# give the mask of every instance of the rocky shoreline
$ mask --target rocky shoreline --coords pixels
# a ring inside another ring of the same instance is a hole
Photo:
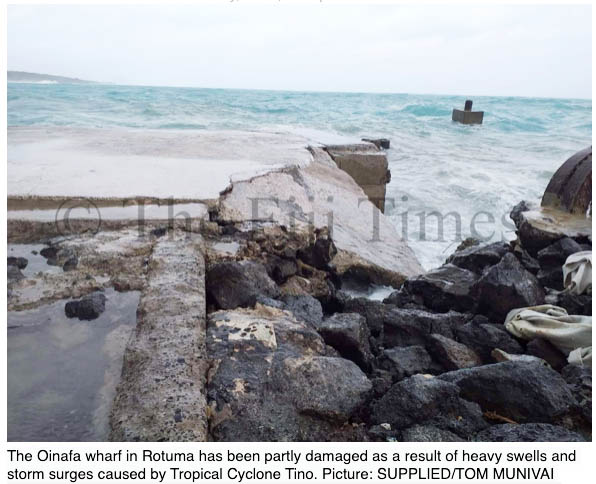
[[[562,266],[569,254],[591,249],[591,234],[582,229],[560,233],[534,223],[532,207],[522,201],[511,213],[519,239],[485,245],[468,239],[439,267],[424,274],[413,253],[350,176],[339,170],[324,150],[315,148],[311,165],[286,168],[231,184],[200,218],[187,223],[147,220],[141,237],[134,221],[106,224],[99,233],[81,231],[57,237],[51,223],[9,220],[9,239],[45,243],[47,260],[64,271],[23,277],[20,260],[9,261],[8,311],[23,311],[52,301],[77,299],[112,287],[119,291],[141,291],[136,327],[128,342],[110,417],[110,440],[313,441],[591,441],[591,368],[568,365],[564,354],[546,340],[525,341],[512,336],[502,324],[509,310],[551,302],[573,314],[591,315],[591,295],[559,293]],[[366,289],[379,283],[396,288],[383,302],[354,296],[343,289],[348,283]],[[375,222],[383,237],[376,241],[369,233]],[[254,197],[261,197],[261,204],[255,212]]]

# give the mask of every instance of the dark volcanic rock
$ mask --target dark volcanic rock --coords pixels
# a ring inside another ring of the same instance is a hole
[[[293,318],[288,312],[258,305],[255,309],[242,309],[218,311],[209,315],[207,330],[207,356],[211,363],[207,378],[207,395],[209,407],[211,439],[218,441],[323,441],[368,440],[364,426],[352,426],[351,422],[369,397],[372,385],[358,366],[346,359],[324,356],[327,349],[321,336],[305,322]]]
[[[462,437],[474,434],[487,426],[478,405],[468,402],[459,397],[459,390],[457,386],[437,378],[420,375],[415,375],[393,385],[387,393],[380,399],[372,404],[371,418],[373,423],[389,423],[393,428],[401,430],[416,425],[429,425],[453,432]]]
[[[480,357],[471,349],[464,345],[444,336],[437,334],[431,334],[428,339],[427,347],[429,352],[433,357],[437,361],[447,370],[454,370],[482,365]]]
[[[382,425],[374,425],[368,429],[368,434],[371,441],[380,442],[394,441],[398,441],[399,432],[392,430],[388,424],[384,424]]]
[[[509,253],[504,256],[500,262],[487,270],[474,287],[474,293],[479,301],[479,312],[492,316],[500,322],[503,322],[508,312],[513,309],[543,304],[545,295],[543,290],[535,276],[523,268],[521,264],[513,254]]]
[[[587,367],[581,367],[577,365],[568,365],[563,368],[561,373],[568,385],[576,400],[578,406],[579,412],[584,419],[591,424],[592,420],[592,369]]]
[[[366,372],[370,369],[373,357],[370,350],[369,339],[370,333],[364,317],[356,313],[335,313],[337,314],[323,320],[316,328],[327,344],[336,349],[343,357],[355,362]]]
[[[279,381],[280,389],[286,388],[289,395],[293,398],[295,406],[299,412],[309,415],[315,415],[328,420],[345,421],[351,417],[364,404],[372,386],[370,382],[355,363],[342,358],[318,356],[301,361],[296,365],[284,365],[283,372]]]
[[[481,316],[476,316],[472,321],[456,329],[456,339],[475,351],[480,357],[484,363],[489,363],[494,361],[491,355],[492,350],[497,348],[511,354],[519,354],[523,353],[523,348],[506,330],[502,325],[489,324],[487,319]]]
[[[429,354],[423,346],[409,346],[407,347],[397,347],[384,350],[378,359],[378,366],[391,374],[392,381],[395,382],[416,374],[425,373],[429,373],[434,374],[440,372],[440,367],[434,362]]]
[[[14,257],[10,256],[12,257],[7,257],[7,265],[12,266],[10,265],[15,266],[19,268],[20,269],[24,269],[26,268],[28,264],[28,260],[26,258],[22,257]]]
[[[284,304],[284,309],[288,310],[293,313],[295,317],[313,325],[315,328],[319,326],[323,319],[323,310],[320,302],[315,298],[309,295],[301,295],[297,296],[285,295],[281,298]]]
[[[456,329],[466,323],[467,316],[463,314],[452,311],[444,313],[433,313],[426,311],[415,309],[392,308],[384,322],[384,345],[386,348],[399,346],[425,345],[427,336],[434,332],[450,338],[454,337]]]
[[[257,262],[244,260],[246,261],[227,261],[216,264],[207,271],[206,280],[206,288],[208,297],[218,308],[229,309],[240,307],[249,307],[255,304],[257,296],[262,295],[275,298],[279,296],[279,290],[276,284],[268,275],[264,266]]]
[[[537,257],[541,268],[537,274],[537,278],[542,285],[559,291],[564,290],[562,267],[568,257],[573,254],[582,250],[582,246],[569,237],[565,237],[551,244],[538,252]]]
[[[63,266],[63,270],[66,272],[70,271],[75,270],[78,265],[78,259],[75,255],[66,261]]]
[[[298,272],[298,266],[295,260],[283,258],[275,255],[268,255],[266,261],[266,268],[268,273],[276,283],[281,284]]]
[[[422,295],[412,295],[404,288],[393,292],[387,297],[382,302],[387,305],[391,305],[396,307],[410,309],[426,309],[424,306],[424,301]]]
[[[367,324],[372,335],[378,338],[382,338],[383,332],[384,321],[389,318],[390,311],[393,309],[393,306],[380,302],[361,297],[362,298],[352,298],[345,301],[343,308],[343,312],[347,312],[358,313],[365,317]]]
[[[540,338],[535,338],[528,343],[526,347],[526,352],[530,355],[543,359],[554,369],[560,372],[567,364],[567,360],[564,354],[547,340]]]
[[[58,252],[58,248],[57,247],[49,246],[51,247],[46,247],[42,249],[41,249],[40,253],[44,258],[48,259],[48,264],[53,265],[55,265],[55,261],[57,257]]]
[[[544,423],[529,423],[525,424],[502,424],[492,426],[478,433],[474,440],[484,442],[581,442],[586,441],[582,436],[563,427],[553,425]]]
[[[10,283],[16,282],[25,279],[25,277],[22,273],[18,266],[14,265],[7,265],[7,281]]]
[[[315,242],[306,248],[298,250],[297,257],[309,265],[322,270],[327,270],[330,262],[337,253],[337,249],[331,238],[327,235],[326,231],[322,230],[317,235]]]
[[[77,300],[68,302],[65,306],[65,313],[68,318],[72,318],[76,317],[80,320],[93,320],[99,317],[105,310],[106,296],[100,292],[96,292]]]
[[[561,292],[564,288],[562,267],[547,267],[549,268],[540,269],[536,275],[538,281],[543,287],[548,288],[554,289]]]
[[[522,213],[529,210],[530,209],[526,201],[522,201],[513,207],[511,212],[510,213],[510,217],[514,222],[517,227],[521,222],[521,213]]]
[[[486,267],[497,264],[506,253],[510,251],[510,246],[503,242],[497,242],[484,246],[474,246],[461,250],[457,251],[448,258],[446,262],[471,271],[481,274]]]
[[[561,267],[569,256],[575,253],[583,250],[580,244],[579,244],[574,240],[568,237],[564,237],[538,252],[537,257],[541,267],[556,266]]]
[[[400,440],[404,442],[463,442],[466,441],[452,432],[428,425],[415,425],[402,431]]]
[[[445,312],[452,310],[465,312],[471,310],[475,307],[476,302],[471,293],[472,288],[478,279],[477,275],[471,271],[456,266],[451,264],[447,264],[439,268],[428,272],[417,277],[406,280],[404,287],[410,295],[421,296],[425,306],[436,311]]]
[[[493,411],[500,415],[514,420],[519,423],[528,422],[552,422],[558,418],[566,415],[574,404],[575,400],[564,379],[556,372],[543,364],[512,361],[459,370],[443,374],[436,378],[456,384],[461,390],[461,397],[479,404],[484,411]]]
[[[556,300],[554,304],[563,308],[566,309],[567,313],[571,315],[585,315],[592,316],[592,295],[590,294],[575,295],[567,292],[562,292],[556,295]]]
[[[514,254],[518,259],[524,268],[534,275],[536,275],[540,269],[540,265],[538,261],[534,258],[516,241],[513,251]]]

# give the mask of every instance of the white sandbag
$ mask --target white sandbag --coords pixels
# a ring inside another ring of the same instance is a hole
[[[509,312],[505,321],[505,327],[510,333],[519,338],[526,340],[541,338],[549,341],[567,356],[570,363],[591,366],[592,326],[592,316],[568,315],[565,309],[554,305],[542,305],[532,307],[515,309]]]
[[[592,279],[592,272],[591,261],[592,251],[582,251],[570,255],[563,266],[563,276],[565,291],[566,291],[572,294],[580,295],[587,291],[591,293]]]

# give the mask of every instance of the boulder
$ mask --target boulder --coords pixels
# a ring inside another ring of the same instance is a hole
[[[345,359],[325,356],[327,349],[322,337],[306,323],[293,317],[289,312],[256,304],[255,309],[240,309],[219,311],[209,314],[207,330],[207,357],[211,363],[207,378],[207,392],[210,426],[210,440],[221,441],[356,441],[368,440],[363,426],[350,425],[357,417],[360,407],[368,400],[372,385],[357,365]]]
[[[295,260],[283,258],[275,255],[268,255],[266,259],[266,269],[271,278],[278,284],[282,284],[289,278],[298,272],[298,267]]]
[[[592,316],[592,294],[587,294],[577,295],[566,292],[561,292],[556,295],[556,298],[553,304],[563,308],[571,315],[585,315]]]
[[[392,430],[390,425],[386,423],[378,425],[374,425],[368,429],[368,434],[371,441],[380,442],[394,442],[398,441],[399,432]]]
[[[332,421],[344,422],[354,415],[366,401],[373,386],[356,364],[343,358],[320,356],[310,358],[285,361],[281,375],[277,375],[281,389],[285,387],[288,393],[293,399],[296,409],[301,413],[308,415],[313,415]]]
[[[407,377],[417,374],[424,374],[428,373],[435,374],[440,372],[441,368],[434,362],[429,354],[423,346],[408,346],[406,347],[397,347],[384,350],[382,354],[378,357],[378,367],[384,369],[390,373],[393,382],[399,381]]]
[[[540,265],[538,261],[527,252],[519,243],[515,243],[513,251],[514,254],[518,259],[524,268],[534,275],[536,275],[540,269]]]
[[[535,276],[523,268],[521,264],[513,254],[507,253],[499,263],[489,268],[478,281],[475,285],[473,291],[479,302],[478,308],[481,313],[494,317],[498,322],[503,322],[508,312],[512,309],[538,305],[544,303],[544,291]]]
[[[591,428],[592,416],[592,369],[587,367],[583,367],[576,365],[566,365],[561,372],[562,376],[568,384],[571,391],[575,398],[579,412],[585,421],[590,423]]]
[[[429,425],[415,425],[402,431],[400,440],[403,442],[464,442],[466,441],[452,432]]]
[[[369,341],[370,333],[364,317],[356,313],[337,313],[323,320],[316,328],[327,344],[334,348],[345,358],[353,361],[365,371],[369,370],[371,366],[373,358],[371,353]]]
[[[542,359],[532,355],[524,354],[510,354],[502,350],[498,349],[494,349],[491,354],[495,362],[513,361],[520,362],[526,362],[535,363],[547,366],[550,366],[546,361]]]
[[[7,265],[12,266],[10,265],[15,266],[22,270],[26,268],[28,264],[28,260],[26,258],[22,257],[14,257],[10,256],[12,257],[7,257]]]
[[[337,253],[337,249],[327,230],[319,230],[316,235],[316,241],[305,249],[298,250],[297,257],[299,258],[307,264],[321,270],[327,270],[331,261]]]
[[[488,319],[482,316],[476,316],[473,320],[459,327],[455,331],[457,340],[475,351],[485,364],[494,361],[490,353],[496,348],[501,349],[511,354],[518,354],[523,353],[523,348],[506,330],[502,325],[496,325],[488,323]]]
[[[563,427],[544,423],[529,423],[525,424],[501,424],[492,426],[482,431],[477,434],[475,440],[481,442],[583,442],[586,440],[580,435]]]
[[[562,267],[569,256],[575,253],[583,250],[581,245],[574,240],[568,237],[564,237],[548,246],[538,252],[537,257],[540,267],[537,277],[539,281],[544,287],[548,287],[560,291],[564,289]]]
[[[579,243],[590,242],[592,233],[591,222],[591,218],[580,215],[576,215],[545,207],[531,208],[518,214],[516,224],[518,237],[522,245],[532,256],[536,256],[539,251],[547,247],[560,239],[567,237],[574,239]]]
[[[456,266],[452,264],[447,264],[439,268],[405,281],[404,287],[410,295],[421,296],[425,306],[435,311],[444,312],[451,310],[463,312],[471,310],[475,307],[476,302],[471,292],[474,285],[478,279],[478,275],[471,271]]]
[[[562,291],[564,288],[562,266],[554,267],[541,268],[536,275],[536,277],[541,286],[559,291]]]
[[[480,357],[471,349],[464,345],[442,335],[438,334],[431,334],[428,338],[427,347],[429,352],[437,362],[441,364],[446,370],[454,370],[482,365]]]
[[[384,338],[383,343],[385,348],[400,346],[425,345],[428,335],[432,333],[436,333],[450,338],[454,337],[456,329],[465,324],[468,316],[457,312],[451,311],[444,313],[434,313],[417,309],[412,309],[392,308],[387,314],[383,322],[384,332]]]
[[[56,260],[58,252],[58,248],[54,246],[49,246],[51,247],[46,247],[40,250],[40,255],[47,259],[47,263],[51,265],[56,265]]]
[[[473,246],[462,250],[458,250],[448,258],[446,262],[471,271],[480,275],[486,267],[497,264],[505,254],[511,250],[509,245],[503,242],[496,242],[491,244],[483,246]]]
[[[101,292],[96,292],[77,300],[66,303],[65,308],[65,313],[68,318],[72,318],[76,317],[80,320],[93,320],[98,318],[105,310],[106,296]]]
[[[70,258],[63,264],[63,271],[68,272],[76,269],[78,265],[78,257],[74,256]]]
[[[310,271],[306,271],[304,265],[301,265],[300,274],[292,276],[280,287],[281,293],[285,295],[310,295],[322,301],[330,300],[334,297],[336,290],[335,286],[328,273],[314,268]]]
[[[424,301],[422,295],[412,295],[407,292],[404,288],[393,292],[386,298],[383,300],[383,304],[395,306],[400,308],[413,309],[424,309]]]
[[[567,363],[567,358],[560,350],[547,340],[540,338],[535,338],[528,343],[526,347],[526,351],[530,355],[540,358],[545,361],[554,369],[560,372]]]
[[[491,411],[520,423],[529,422],[543,422],[550,423],[568,414],[575,400],[565,381],[557,372],[543,364],[513,361],[499,363],[459,370],[443,374],[436,378],[458,385],[460,389],[460,395],[467,400],[478,403],[484,411]]]
[[[581,245],[571,238],[568,237],[564,237],[544,248],[537,253],[537,259],[541,267],[557,266],[561,268],[569,256],[575,253],[583,250]]]
[[[284,310],[285,309],[289,311],[298,319],[306,322],[316,328],[320,325],[323,319],[323,310],[320,302],[315,298],[309,295],[300,295],[296,296],[290,295],[284,295],[282,298]]]
[[[7,265],[7,281],[10,283],[18,282],[19,281],[25,279],[25,277],[17,265],[9,265],[11,264]]]
[[[229,309],[254,306],[257,296],[262,295],[274,298],[279,297],[279,289],[273,280],[269,277],[262,263],[246,260],[244,261],[227,261],[218,263],[208,269],[206,277],[206,289],[209,301],[218,308]]]
[[[372,335],[382,339],[384,322],[389,316],[390,311],[394,308],[392,305],[385,304],[380,301],[371,300],[363,297],[351,298],[346,300],[343,305],[343,312],[348,312],[357,313],[363,316],[366,320],[369,329]]]
[[[479,406],[466,401],[459,397],[459,388],[453,384],[434,377],[422,375],[415,375],[394,384],[383,397],[371,404],[371,421],[378,424],[388,423],[394,428],[400,430],[406,429],[414,425],[431,425],[444,430],[448,430],[464,438],[472,435],[487,426],[484,420]]]
[[[510,213],[510,217],[514,222],[518,227],[522,220],[522,213],[531,210],[529,205],[526,201],[522,201],[515,205],[512,209]]]

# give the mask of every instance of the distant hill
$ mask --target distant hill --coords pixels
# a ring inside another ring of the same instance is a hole
[[[93,83],[93,81],[82,80],[77,78],[73,78],[61,76],[57,76],[45,74],[33,73],[18,71],[7,71],[7,82],[20,82],[43,83]]]

